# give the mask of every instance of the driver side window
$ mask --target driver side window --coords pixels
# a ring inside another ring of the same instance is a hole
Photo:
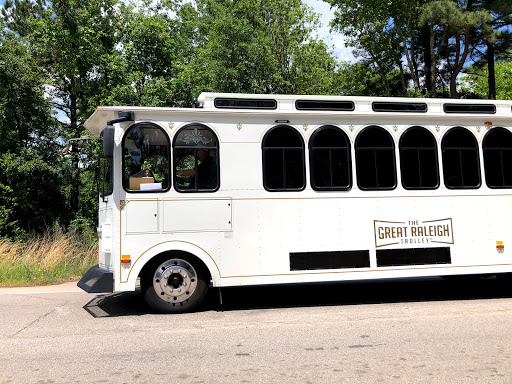
[[[136,124],[128,129],[123,140],[123,186],[126,191],[135,192],[150,192],[167,191],[170,187],[170,180],[169,176],[170,162],[170,143],[167,134],[158,126],[151,124]]]

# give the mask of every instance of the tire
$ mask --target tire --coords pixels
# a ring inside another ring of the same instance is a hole
[[[208,274],[206,269],[199,260],[187,254],[180,254],[178,255],[169,255],[159,258],[149,266],[141,277],[143,281],[141,285],[146,302],[156,311],[162,313],[179,313],[190,312],[196,309],[202,302],[208,290]]]

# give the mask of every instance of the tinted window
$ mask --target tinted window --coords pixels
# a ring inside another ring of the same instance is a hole
[[[351,173],[350,144],[348,138],[344,132],[338,128],[331,126],[327,126],[319,129],[312,135],[309,148],[310,153],[311,183],[312,188],[316,190],[346,190],[351,188]]]
[[[99,158],[99,179],[99,189],[100,197],[104,198],[105,197],[111,195],[113,192],[113,157],[105,157],[103,154],[103,146],[99,146],[101,147],[101,152]],[[99,137],[103,138],[103,131]]]
[[[277,109],[277,104],[276,100],[272,99],[252,99],[230,98],[217,98],[213,101],[216,108],[234,109]]]
[[[478,148],[476,139],[470,131],[461,127],[456,127],[449,130],[444,136],[441,144],[443,165],[444,181],[447,188],[455,189],[468,188],[477,188],[481,185]]]
[[[496,113],[496,109],[495,105],[491,104],[444,104],[443,107],[445,113],[469,113],[480,114],[478,113],[485,114],[492,114]]]
[[[493,128],[485,136],[483,142],[483,149],[485,176],[487,185],[492,188],[508,188],[512,187],[512,133],[504,128]]]
[[[342,111],[352,111],[356,108],[354,102],[350,101],[344,101],[310,100],[297,100],[295,105],[297,110],[319,110]]]
[[[357,137],[355,143],[356,168],[358,184],[359,188],[366,190],[379,190],[394,189],[396,186],[396,172],[394,148],[394,143],[390,134],[383,128],[376,126],[372,126],[363,130]]]
[[[435,138],[427,129],[420,127],[411,127],[405,131],[401,138],[399,143],[402,184],[406,189],[433,189],[438,187],[439,183],[439,175],[437,153],[437,146]]]
[[[265,188],[270,191],[295,191],[304,189],[305,185],[304,144],[303,140],[299,133],[293,128],[288,126],[277,126],[270,130],[265,136],[262,143],[263,161],[263,183]]]
[[[372,107],[373,111],[378,112],[427,112],[427,103],[418,103],[396,102],[373,102]]]
[[[173,145],[173,151],[174,177],[175,189],[180,192],[211,192],[216,191],[219,187],[219,151],[218,140],[214,132],[209,128],[203,125],[197,124],[193,124],[182,128],[176,135]]]
[[[123,140],[123,186],[125,190],[134,191],[159,191],[166,190],[170,187],[169,176],[169,170],[170,148],[168,136],[160,127],[150,124],[136,124],[128,129]]]

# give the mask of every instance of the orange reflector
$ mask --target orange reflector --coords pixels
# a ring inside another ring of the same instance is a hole
[[[131,255],[122,255],[121,258],[121,263],[123,264],[127,264],[131,263]]]
[[[503,253],[504,251],[504,246],[503,241],[496,241],[496,248],[499,253]]]
[[[491,127],[492,126],[492,122],[485,122],[485,126],[487,127]]]

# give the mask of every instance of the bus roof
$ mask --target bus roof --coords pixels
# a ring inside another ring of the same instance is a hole
[[[439,116],[464,117],[478,115],[495,119],[512,118],[512,101],[508,100],[451,99],[431,98],[411,98],[379,97],[344,96],[300,95],[247,94],[217,93],[204,92],[197,99],[195,108],[124,106],[100,106],[83,125],[94,137],[99,137],[107,122],[117,118],[117,113],[123,111],[141,112],[159,114],[182,112],[189,113],[236,113],[294,115],[333,115],[341,114],[357,116],[381,114],[396,115],[403,112],[407,115]]]

